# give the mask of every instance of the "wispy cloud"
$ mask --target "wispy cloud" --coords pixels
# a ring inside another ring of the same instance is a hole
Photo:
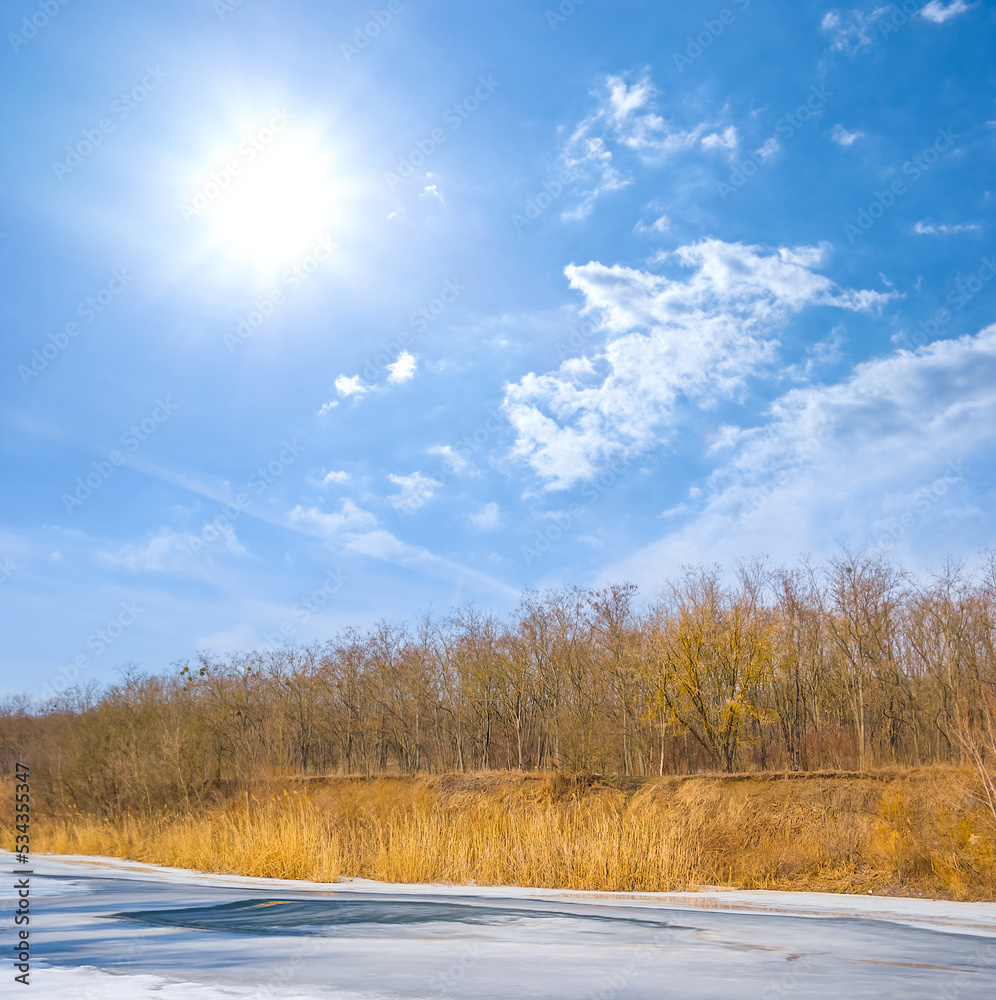
[[[913,227],[914,232],[921,235],[947,235],[965,232],[976,232],[981,230],[981,224],[977,223],[948,225],[944,224],[928,224],[919,220]]]
[[[462,472],[471,465],[470,460],[458,452],[450,445],[438,445],[429,447],[428,453],[439,456],[453,472],[458,473]]]
[[[732,154],[738,148],[739,138],[736,127],[731,125],[726,128],[721,132],[710,133],[702,138],[701,143],[703,149],[725,151]]]
[[[831,48],[836,51],[841,51],[852,54],[872,44],[873,38],[872,32],[874,24],[885,14],[894,9],[888,6],[882,6],[867,13],[857,10],[853,10],[843,14],[835,10],[827,13],[821,23],[821,28],[831,36]]]
[[[975,4],[966,4],[963,0],[952,0],[946,4],[940,0],[932,0],[920,10],[921,16],[927,20],[940,24],[970,10]]]
[[[854,144],[857,140],[863,137],[863,133],[856,131],[849,131],[842,125],[838,123],[833,126],[830,137],[832,141],[844,148],[847,148]]]
[[[405,475],[388,474],[387,479],[399,488],[397,493],[389,495],[390,500],[395,508],[399,510],[416,510],[431,501],[435,496],[440,486],[439,481],[418,471]]]
[[[666,215],[661,215],[649,224],[644,223],[641,219],[633,229],[637,232],[653,232],[660,233],[667,232],[671,226],[671,219]]]
[[[97,555],[98,560],[106,566],[142,572],[183,572],[192,568],[209,541],[213,549],[223,549],[231,555],[238,557],[247,555],[248,551],[238,538],[232,526],[227,524],[220,526],[206,524],[202,533],[179,532],[163,527],[142,544],[121,546],[113,550],[100,550]]]
[[[574,206],[564,211],[562,217],[568,220],[584,219],[591,213],[597,200],[607,194],[628,186],[632,179],[616,163],[615,154],[620,148],[636,153],[643,162],[658,165],[675,153],[698,147],[728,151],[736,146],[737,130],[731,126],[720,132],[708,132],[705,122],[688,129],[677,128],[654,110],[656,92],[649,78],[644,76],[629,84],[622,76],[610,75],[599,93],[597,109],[574,127],[561,155],[563,173],[575,182],[577,200]]]
[[[374,514],[359,507],[350,500],[345,500],[338,512],[326,513],[315,508],[305,509],[299,506],[291,511],[288,518],[291,527],[320,536],[331,548],[352,552],[421,571],[446,580],[465,579],[479,582],[490,590],[508,598],[517,598],[520,594],[517,590],[477,570],[437,555],[424,548],[407,544],[382,527]]]
[[[501,510],[497,502],[489,502],[483,506],[480,510],[475,513],[468,515],[468,520],[478,531],[487,532],[495,530],[502,524]]]
[[[308,509],[298,506],[290,511],[289,518],[293,524],[308,525],[316,529],[325,537],[329,539],[347,540],[358,533],[375,529],[380,525],[376,515],[360,507],[349,498],[343,500],[339,512],[325,513],[314,507]]]

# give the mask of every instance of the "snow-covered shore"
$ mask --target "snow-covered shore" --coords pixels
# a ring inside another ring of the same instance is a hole
[[[328,884],[201,873],[105,858],[42,856],[32,861],[32,998],[157,998],[284,997],[472,997],[476,998],[825,997],[990,997],[996,994],[996,903],[965,903],[909,898],[728,890],[687,893],[599,893],[511,887],[397,885],[360,880]],[[4,953],[10,954],[13,937],[7,902],[2,934]],[[8,873],[18,869],[11,854],[0,852]]]

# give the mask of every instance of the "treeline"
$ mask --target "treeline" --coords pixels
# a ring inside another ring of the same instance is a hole
[[[133,670],[107,690],[75,689],[40,707],[9,702],[0,715],[0,768],[7,771],[16,757],[32,761],[34,779],[65,807],[110,810],[202,799],[216,790],[286,775],[406,773],[510,769],[648,775],[701,771],[846,769],[953,762],[992,760],[996,695],[996,560],[991,556],[976,573],[955,565],[925,582],[872,555],[847,553],[822,565],[769,572],[760,564],[745,565],[729,583],[715,569],[691,569],[649,602],[640,602],[633,585],[528,594],[507,619],[467,606],[444,619],[425,618],[410,627],[383,623],[366,632],[348,630],[323,645],[221,657],[203,655],[156,677]]]

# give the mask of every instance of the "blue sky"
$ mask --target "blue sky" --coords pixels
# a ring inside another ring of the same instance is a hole
[[[861,545],[926,572],[950,556],[971,561],[992,542],[996,400],[996,238],[994,198],[996,4],[950,0],[887,6],[763,0],[674,4],[621,1],[331,4],[297,0],[182,0],[156,5],[13,0],[3,7],[2,103],[6,153],[0,166],[0,273],[2,277],[0,600],[5,642],[0,690],[50,692],[73,680],[106,682],[125,661],[156,671],[191,655],[329,638],[338,628],[473,602],[505,612],[525,588],[631,580],[649,595],[683,565],[766,555],[774,565]]]

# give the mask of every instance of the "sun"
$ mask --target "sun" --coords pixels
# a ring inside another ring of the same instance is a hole
[[[202,225],[203,251],[239,271],[250,270],[256,279],[268,280],[307,256],[319,239],[333,237],[343,192],[336,180],[336,164],[328,149],[317,136],[298,128],[291,117],[276,113],[264,125],[231,144],[225,154],[201,175],[201,182],[180,212],[187,218],[195,218]]]

